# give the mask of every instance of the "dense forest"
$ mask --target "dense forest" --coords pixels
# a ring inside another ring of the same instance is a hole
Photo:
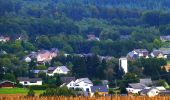
[[[129,83],[139,81],[135,78],[144,77],[150,77],[153,79],[163,79],[170,83],[168,76],[162,76],[165,74],[170,74],[160,67],[166,65],[166,59],[157,59],[153,58],[147,59],[138,59],[133,62],[129,62],[129,71],[132,73],[128,73],[126,77],[121,77],[124,73],[118,69],[118,58],[127,55],[127,53],[135,49],[147,49],[150,53],[153,49],[162,47],[162,43],[159,36],[166,35],[170,35],[170,0],[0,0],[0,35],[10,37],[10,41],[4,42],[0,42],[0,80],[5,79],[16,81],[16,77],[24,76],[37,77],[30,73],[30,70],[37,69],[45,69],[51,66],[60,65],[66,65],[71,66],[71,73],[70,75],[78,77],[88,77],[91,79],[107,79],[111,81],[111,85],[115,87],[114,79],[117,79],[120,87],[125,87]],[[23,58],[32,51],[37,51],[43,49],[48,50],[52,48],[58,48],[61,54],[61,56],[54,58],[50,63],[43,65],[38,65],[33,61],[29,63],[23,62]],[[38,77],[42,78],[45,84],[53,84],[57,82],[57,77],[50,78],[41,73]],[[71,55],[67,57],[62,55],[66,53],[71,54],[84,54],[93,53],[94,55],[90,57],[79,57]],[[105,60],[100,61],[97,55],[115,57],[114,59],[108,62]],[[94,35],[100,40],[89,40],[87,35]],[[135,77],[132,81],[128,79]],[[8,54],[3,54],[2,51],[4,51]],[[152,69],[154,64],[154,70]]]
[[[29,0],[0,0],[0,32],[2,35],[11,36],[13,40],[20,36],[25,37],[23,38],[29,41],[36,49],[56,47],[60,49],[69,53],[85,53],[94,52],[101,55],[111,55],[117,57],[121,56],[125,56],[129,51],[135,48],[145,48],[151,51],[154,48],[159,48],[154,43],[155,39],[159,39],[159,35],[168,35],[170,30],[170,13],[168,12],[169,6],[168,7],[169,0],[153,0],[149,1],[145,0],[140,1],[128,0],[109,0],[105,1],[89,0]],[[87,41],[87,34],[93,34],[100,38],[100,41]],[[126,35],[130,36],[130,39],[121,39],[121,37]],[[6,47],[1,47],[6,50]],[[106,51],[105,48],[109,48]]]

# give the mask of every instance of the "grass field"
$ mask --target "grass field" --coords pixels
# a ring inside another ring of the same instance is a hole
[[[0,88],[0,94],[28,94],[26,93],[30,90],[23,88]],[[44,92],[43,90],[36,90],[34,91],[36,95],[38,95]]]

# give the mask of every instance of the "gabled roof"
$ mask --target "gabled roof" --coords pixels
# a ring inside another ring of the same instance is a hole
[[[89,79],[90,78],[80,78],[76,80],[75,83],[76,84],[77,84],[83,81],[84,83],[93,84],[90,79],[89,81]]]
[[[144,79],[140,79],[140,82],[141,84],[150,85],[152,84],[152,82],[151,78],[142,78]]]
[[[61,80],[62,82],[67,84],[71,82],[71,81],[75,81],[75,77],[61,77]]]
[[[134,89],[145,89],[143,88],[148,87],[144,84],[140,83],[130,83],[129,86],[130,87]]]
[[[48,71],[53,71],[58,67],[50,67],[49,66]]]
[[[148,89],[144,89],[140,91],[140,93],[145,94],[146,94],[152,90],[152,89],[156,89],[159,90],[155,87],[152,87]]]
[[[8,82],[13,84],[15,83],[7,80],[3,80],[5,81],[1,81],[0,84],[2,84]]]
[[[95,91],[102,92],[108,92],[108,88],[105,86],[91,86],[90,89],[91,87],[91,92],[97,92]]]
[[[144,49],[135,49],[132,51],[138,52],[136,53],[141,53],[148,52],[148,50]]]
[[[66,72],[71,71],[65,66],[58,66],[58,68],[64,72]]]
[[[20,81],[28,81],[33,82],[42,81],[42,79],[40,78],[35,78],[23,77],[18,77],[17,80]]]
[[[153,52],[151,54],[155,55],[153,56],[156,57],[160,54],[162,54],[164,53],[160,50],[153,50]]]
[[[47,73],[47,70],[32,70],[33,73],[37,74],[41,72]]]
[[[170,95],[170,90],[163,90],[165,91],[160,91],[160,95]]]

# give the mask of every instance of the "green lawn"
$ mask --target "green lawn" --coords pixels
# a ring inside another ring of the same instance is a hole
[[[29,89],[19,88],[0,88],[0,94],[27,94],[28,90]],[[43,90],[36,90],[34,91],[36,95],[38,95],[44,92]]]
[[[0,94],[27,94],[28,90],[23,88],[0,88]]]

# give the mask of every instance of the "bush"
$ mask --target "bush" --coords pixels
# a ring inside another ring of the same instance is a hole
[[[30,89],[27,94],[27,96],[35,96],[35,92],[31,89]]]
[[[43,96],[75,96],[75,92],[73,90],[69,89],[66,87],[63,87],[59,88],[49,88],[42,94],[40,95]]]
[[[48,87],[48,85],[33,85],[28,87],[30,88],[28,89],[37,90],[46,90]]]

